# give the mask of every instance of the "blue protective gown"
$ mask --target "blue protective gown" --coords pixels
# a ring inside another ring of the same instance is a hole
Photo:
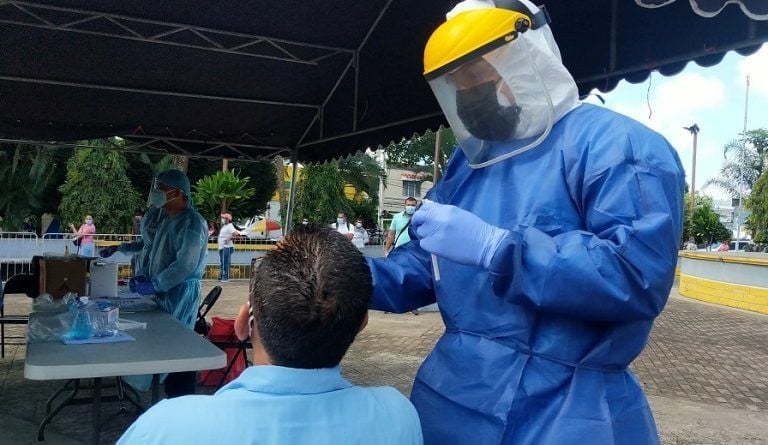
[[[158,292],[157,296],[159,306],[189,328],[193,328],[199,304],[201,289],[200,280],[204,273],[207,250],[208,231],[206,222],[195,209],[189,207],[174,216],[164,213],[151,244],[148,264],[144,265],[148,277]]]
[[[164,213],[161,209],[153,206],[148,208],[140,224],[140,238],[128,243],[122,243],[119,249],[121,253],[136,255],[134,276],[147,276],[148,274],[146,267],[149,263],[149,255],[154,237]]]
[[[644,348],[655,317],[662,311],[672,286],[682,225],[684,174],[677,154],[664,138],[629,118],[595,106],[581,105],[559,120],[544,143],[533,150],[482,169],[470,169],[462,152],[457,149],[441,181],[426,195],[429,199],[467,209],[487,222],[511,232],[496,252],[489,270],[438,260],[442,280],[434,282],[430,257],[415,241],[398,248],[387,258],[369,260],[374,278],[374,309],[402,312],[437,301],[447,329],[418,371],[411,398],[420,415],[426,444],[554,444],[659,443],[655,424],[645,396],[628,366]]]

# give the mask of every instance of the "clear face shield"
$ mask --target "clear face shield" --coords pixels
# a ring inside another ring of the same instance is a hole
[[[460,145],[472,168],[482,168],[534,148],[546,138],[554,123],[554,111],[552,101],[540,73],[536,67],[528,44],[524,38],[517,38],[487,53],[475,57],[429,81],[431,87]]]

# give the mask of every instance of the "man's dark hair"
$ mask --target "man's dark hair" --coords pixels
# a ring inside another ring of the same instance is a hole
[[[298,227],[262,260],[252,279],[251,304],[260,340],[274,365],[308,369],[333,367],[338,365],[360,329],[367,312],[373,290],[371,272],[362,254],[346,237],[324,226]]]
[[[407,197],[405,200],[405,202],[411,201],[416,202],[417,202],[416,198],[412,197]]]

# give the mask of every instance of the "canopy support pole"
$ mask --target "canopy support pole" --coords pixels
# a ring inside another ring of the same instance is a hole
[[[286,213],[286,219],[284,223],[285,230],[284,235],[290,234],[293,226],[293,215],[295,208],[295,203],[296,185],[298,178],[298,147],[294,147],[291,154],[292,171],[290,188],[289,193],[288,207]]]

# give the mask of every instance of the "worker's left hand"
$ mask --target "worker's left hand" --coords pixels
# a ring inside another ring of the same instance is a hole
[[[503,239],[510,232],[487,223],[475,215],[456,206],[436,203],[425,199],[411,219],[411,225],[419,238],[421,247],[431,253],[457,263],[488,268],[498,247]]]
[[[142,295],[156,295],[157,291],[151,281],[141,282],[136,284],[136,292]]]

